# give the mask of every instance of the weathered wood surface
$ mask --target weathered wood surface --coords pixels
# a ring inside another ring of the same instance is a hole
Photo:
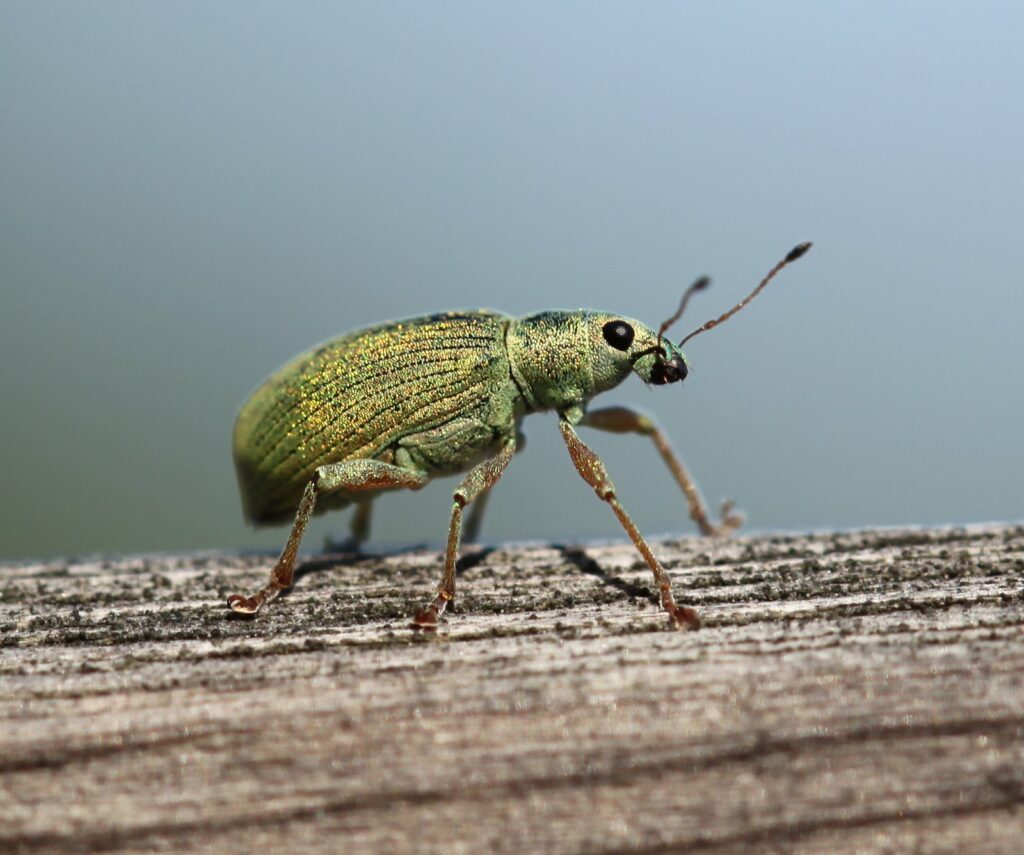
[[[699,606],[707,625],[698,633],[669,632],[650,597],[648,572],[629,546],[498,548],[472,556],[460,577],[460,607],[435,638],[413,634],[404,622],[437,580],[439,553],[414,551],[382,557],[312,556],[294,591],[255,620],[237,619],[222,606],[227,594],[263,583],[267,556],[147,557],[0,566],[0,852],[25,851],[574,851],[1019,852],[1024,844],[1024,526],[969,529],[673,541],[657,544],[684,600]]]

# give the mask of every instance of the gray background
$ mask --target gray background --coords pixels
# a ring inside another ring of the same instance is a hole
[[[1022,13],[1014,3],[331,4],[30,2],[0,5],[0,479],[0,555],[280,545],[284,530],[252,531],[242,524],[228,448],[237,405],[264,375],[311,344],[366,323],[453,307],[488,306],[519,314],[543,308],[593,306],[660,323],[694,275],[709,272],[716,281],[676,330],[680,335],[735,302],[795,242],[812,238],[817,247],[743,314],[687,347],[693,371],[685,385],[647,391],[636,379],[598,401],[637,403],[660,416],[711,500],[735,496],[755,530],[1024,519],[1021,363],[1024,155]],[[496,491],[484,531],[487,539],[621,537],[614,519],[572,471],[550,415],[527,420],[530,443]],[[678,491],[645,440],[588,432],[645,532],[692,532]],[[451,480],[379,502],[378,541],[397,543],[443,540]],[[319,521],[306,545],[347,529],[343,513]]]

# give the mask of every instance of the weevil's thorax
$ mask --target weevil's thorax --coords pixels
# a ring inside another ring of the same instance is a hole
[[[508,330],[507,343],[511,371],[530,408],[535,410],[552,409],[561,411],[585,405],[589,399],[620,384],[633,369],[627,353],[610,347],[603,333],[604,326],[622,317],[588,310],[573,311],[547,311],[513,321]],[[634,321],[628,320],[636,329],[653,336],[648,329]]]

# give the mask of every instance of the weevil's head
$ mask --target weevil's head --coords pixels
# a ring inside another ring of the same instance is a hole
[[[508,338],[510,364],[513,375],[532,407],[561,409],[583,404],[594,396],[618,385],[633,372],[646,383],[660,385],[681,381],[687,375],[687,366],[681,351],[667,339],[659,340],[657,332],[637,321],[624,316],[588,310],[573,312],[544,312],[518,320],[510,327]]]
[[[682,381],[689,374],[684,354],[669,340],[659,336],[655,330],[635,320],[605,313],[588,313],[587,322],[591,329],[590,333],[595,391],[604,391],[622,382],[631,373],[636,373],[646,384],[663,385]]]
[[[656,331],[630,318],[587,310],[572,312],[544,312],[513,321],[509,326],[506,338],[510,370],[517,386],[530,408],[577,409],[595,395],[617,386],[631,373],[636,373],[646,384],[664,385],[683,381],[689,372],[681,348],[688,340],[719,325],[747,306],[785,266],[802,257],[811,246],[810,242],[799,244],[774,266],[751,293],[722,315],[706,322],[688,335],[676,346],[665,335],[683,313],[691,296],[707,287],[711,280],[701,276],[684,293],[676,311]]]

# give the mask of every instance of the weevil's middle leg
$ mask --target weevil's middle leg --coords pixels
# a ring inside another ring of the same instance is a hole
[[[696,485],[671,445],[666,434],[650,417],[625,406],[615,406],[588,412],[579,424],[615,433],[635,433],[650,437],[682,490],[686,499],[691,517],[705,536],[726,536],[743,524],[743,516],[733,512],[733,502],[726,500],[720,508],[720,521],[717,525],[711,522],[708,512]]]
[[[488,488],[480,494],[473,503],[463,525],[461,540],[464,543],[476,543],[479,535],[484,514],[492,492]]]
[[[472,504],[472,506],[463,526],[461,539],[463,543],[474,543],[478,541],[484,515],[491,496],[491,490],[488,488],[481,493]],[[522,452],[526,446],[526,435],[517,429],[514,453],[518,454]]]
[[[318,494],[341,490],[351,491],[372,490],[401,487],[419,489],[427,483],[429,477],[421,472],[373,460],[352,460],[320,467],[305,487],[288,540],[270,576],[269,582],[251,597],[238,594],[231,595],[226,602],[235,613],[253,614],[292,585],[296,555],[308,521],[313,512]]]
[[[516,439],[509,439],[495,456],[482,461],[470,470],[455,491],[442,579],[436,595],[430,604],[414,616],[412,623],[413,628],[431,630],[435,629],[448,604],[455,597],[455,573],[462,526],[462,514],[464,508],[491,488],[501,476],[516,450]]]
[[[677,627],[699,628],[700,622],[697,612],[693,608],[677,604],[672,593],[671,582],[666,572],[617,498],[614,486],[601,459],[579,438],[569,421],[562,417],[559,422],[559,426],[575,467],[584,480],[593,487],[599,498],[608,503],[653,573],[659,589],[660,603]]]

